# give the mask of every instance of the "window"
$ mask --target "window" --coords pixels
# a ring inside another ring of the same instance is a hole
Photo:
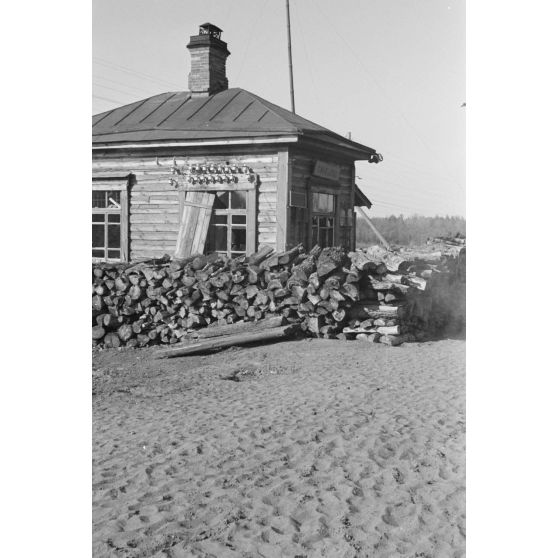
[[[213,211],[209,227],[205,251],[221,253],[233,258],[247,254],[247,203],[248,191],[220,191],[216,192]]]
[[[111,260],[124,260],[125,256],[123,252],[124,239],[122,218],[123,206],[121,199],[125,193],[119,190],[94,190],[92,193],[92,257],[96,259]]]
[[[340,229],[339,230],[339,239],[338,244],[346,249],[351,249],[352,243],[352,237],[354,217],[354,212],[350,206],[350,200],[342,199],[339,203],[339,210],[338,208]]]
[[[317,244],[323,248],[333,246],[334,242],[335,218],[335,196],[331,194],[315,192],[312,195],[312,246]]]

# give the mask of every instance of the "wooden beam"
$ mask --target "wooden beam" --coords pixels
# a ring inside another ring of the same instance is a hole
[[[198,343],[193,343],[189,345],[157,351],[154,355],[155,358],[166,358],[190,355],[214,349],[218,349],[238,345],[268,341],[289,336],[297,330],[297,325],[290,324],[286,326],[277,327],[258,332],[252,332],[230,335],[207,339]]]
[[[206,327],[196,330],[187,336],[190,338],[196,338],[201,339],[241,334],[242,333],[257,332],[282,326],[284,321],[284,316],[276,316],[261,320],[250,322],[238,322],[226,325]]]
[[[357,212],[361,215],[372,230],[384,246],[385,248],[389,250],[390,246],[389,244],[377,229],[368,215],[364,211],[362,208],[357,206],[356,208]]]
[[[269,199],[270,201],[274,199],[276,203],[277,227],[276,251],[285,251],[287,243],[288,219],[288,195],[290,184],[290,166],[289,161],[290,157],[288,149],[278,151],[278,158],[277,194],[268,194],[266,193],[260,194],[259,201],[263,202]]]

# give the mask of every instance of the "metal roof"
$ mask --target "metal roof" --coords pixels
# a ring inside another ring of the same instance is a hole
[[[374,149],[352,141],[241,88],[232,88],[208,97],[200,97],[192,98],[190,92],[174,92],[164,93],[93,116],[93,145],[156,141],[179,141],[208,139],[249,138],[290,135],[302,135],[320,139],[328,139],[346,147],[371,154],[376,153]]]

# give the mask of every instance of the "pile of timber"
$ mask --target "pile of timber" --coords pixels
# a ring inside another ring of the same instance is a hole
[[[107,347],[141,347],[158,344],[179,345],[178,350],[190,344],[206,343],[208,349],[217,347],[215,337],[230,337],[221,331],[235,331],[236,339],[221,340],[233,344],[249,343],[259,333],[276,338],[301,332],[304,336],[378,341],[393,345],[424,338],[445,323],[434,315],[441,309],[436,306],[435,285],[452,275],[445,257],[433,262],[414,260],[378,247],[347,253],[339,248],[314,248],[306,253],[300,245],[279,254],[267,247],[250,256],[231,259],[215,254],[194,256],[183,260],[172,259],[168,256],[135,264],[118,264],[98,263],[93,265],[92,305],[93,311],[92,344]],[[275,331],[266,333],[250,322],[269,323],[269,318],[279,318],[282,325],[274,325]]]
[[[342,331],[346,338],[372,342],[380,342],[390,345],[399,345],[407,341],[421,341],[449,333],[457,333],[465,328],[465,276],[460,274],[461,267],[458,258],[436,249],[422,250],[403,250],[395,253],[376,246],[349,254],[354,267],[364,275],[359,282],[360,301],[350,309],[350,321]]]

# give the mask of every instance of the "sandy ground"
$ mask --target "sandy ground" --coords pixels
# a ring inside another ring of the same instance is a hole
[[[153,349],[98,352],[93,358],[93,556],[160,557],[406,557],[411,558],[462,557],[465,553],[465,342],[451,340],[391,347],[354,341],[302,340],[249,348],[236,348],[208,356],[163,360],[152,359]]]

